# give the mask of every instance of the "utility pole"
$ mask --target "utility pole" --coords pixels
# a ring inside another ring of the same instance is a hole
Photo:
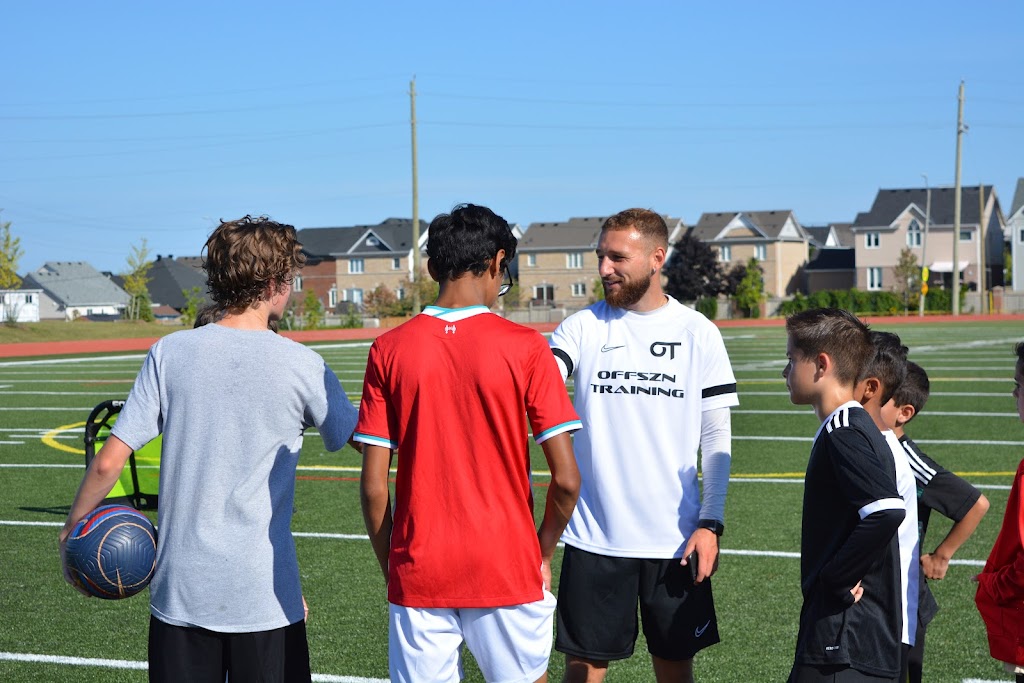
[[[959,87],[958,102],[958,117],[957,122],[954,212],[953,256],[952,265],[952,316],[958,316],[960,312],[959,298],[960,288],[959,257],[959,248],[961,221],[961,176],[962,138],[966,128],[963,123],[964,89],[964,83],[962,80]]]
[[[412,270],[413,276],[412,299],[412,312],[414,316],[421,312],[422,303],[420,300],[421,258],[419,245],[420,233],[418,202],[418,172],[417,149],[415,75],[410,82],[411,140],[412,170]]]
[[[984,314],[987,310],[988,297],[987,292],[987,265],[985,236],[986,236],[984,216],[985,206],[985,192],[983,183],[979,185],[979,228],[978,232],[979,248],[979,289],[981,297],[980,308],[980,312]]]
[[[931,201],[929,180],[927,174],[922,174],[925,181],[926,189],[926,204],[924,234],[922,241],[922,276],[919,300],[919,316],[923,318],[925,311],[926,298],[928,291],[928,287],[929,271],[926,258],[926,252],[930,218],[930,205]]]

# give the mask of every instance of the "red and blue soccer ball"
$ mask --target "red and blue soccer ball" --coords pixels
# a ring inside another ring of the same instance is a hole
[[[142,591],[150,582],[154,571],[157,533],[149,519],[139,511],[125,505],[105,505],[94,510],[77,523],[68,537],[66,545],[66,561],[72,575],[81,587],[94,596],[106,599],[122,599]]]

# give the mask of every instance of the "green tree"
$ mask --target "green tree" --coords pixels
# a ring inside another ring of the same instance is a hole
[[[422,275],[411,282],[403,279],[399,286],[407,290],[405,296],[399,300],[400,306],[400,311],[397,315],[409,315],[412,311],[412,291],[415,290],[419,292],[419,299],[422,307],[432,304],[436,300],[439,293],[439,287],[438,283],[428,276]]]
[[[191,328],[195,323],[197,315],[204,302],[204,296],[201,288],[197,286],[190,289],[182,291],[186,301],[186,305],[181,314],[181,318],[182,324],[186,327]]]
[[[381,284],[364,296],[363,303],[364,310],[370,317],[380,318],[394,316],[403,315],[402,307],[398,298],[394,291],[382,284]]]
[[[704,298],[714,298],[725,288],[724,278],[718,256],[711,246],[688,233],[675,243],[673,253],[663,270],[666,277],[666,293],[681,301],[694,301]]]
[[[322,326],[325,318],[325,314],[323,305],[313,289],[306,289],[303,301],[303,325],[305,329],[316,329]]]
[[[0,290],[17,289],[21,284],[22,280],[17,273],[18,262],[23,253],[20,244],[20,238],[12,236],[10,229],[11,223],[7,221],[0,221]],[[18,307],[13,296],[2,298],[5,316],[5,324],[12,326],[16,325],[18,316]]]
[[[153,262],[149,260],[149,251],[146,239],[142,238],[140,246],[132,245],[130,253],[127,259],[127,269],[122,275],[124,282],[124,289],[131,296],[125,312],[125,317],[130,320],[141,320],[150,321],[154,319],[152,311],[151,298],[148,290],[149,274]]]
[[[895,281],[893,290],[899,298],[905,311],[912,307],[917,305],[917,297],[920,291],[921,273],[916,256],[909,247],[901,250],[897,265],[893,268]]]
[[[592,289],[591,303],[604,300],[605,298],[605,294],[602,280],[599,277],[594,279]]]
[[[734,302],[739,310],[749,317],[760,317],[760,304],[764,297],[764,289],[763,272],[757,260],[752,257],[746,265],[746,272],[736,288]]]

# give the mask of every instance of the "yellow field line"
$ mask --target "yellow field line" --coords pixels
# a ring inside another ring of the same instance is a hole
[[[80,428],[86,426],[86,421],[57,427],[45,434],[42,438],[42,442],[46,445],[58,450],[71,453],[78,455],[85,455],[84,449],[78,449],[61,443],[56,440],[56,436],[65,431]]]

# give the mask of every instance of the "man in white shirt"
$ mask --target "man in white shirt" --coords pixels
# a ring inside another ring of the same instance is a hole
[[[638,632],[637,604],[658,682],[692,681],[692,659],[696,652],[719,641],[709,578],[717,567],[731,457],[730,407],[738,404],[735,379],[721,335],[714,323],[662,292],[660,272],[666,260],[669,233],[662,217],[651,211],[631,208],[606,220],[596,250],[606,299],[566,319],[552,335],[551,345],[564,377],[575,376],[575,406],[585,428],[576,434],[574,448],[582,480],[579,502],[562,538],[567,546],[560,579],[556,648],[567,655],[565,680],[594,682],[603,680],[610,661],[631,657]],[[702,453],[703,496],[698,481],[698,446]]]

